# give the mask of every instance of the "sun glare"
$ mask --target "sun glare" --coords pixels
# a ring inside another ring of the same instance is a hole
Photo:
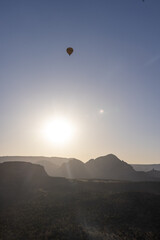
[[[75,129],[72,123],[66,119],[64,118],[55,118],[55,119],[48,121],[45,125],[44,130],[44,134],[47,140],[51,142],[52,143],[60,145],[68,143],[72,138],[74,134]]]

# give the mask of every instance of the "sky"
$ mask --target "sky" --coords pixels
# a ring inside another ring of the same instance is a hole
[[[153,0],[98,0],[0,0],[0,156],[13,155],[73,157],[84,161],[112,153],[128,163],[160,163],[160,39],[160,0]],[[44,128],[57,117],[70,124],[73,136],[62,144],[58,144],[46,137]],[[73,47],[74,51],[70,57],[66,52],[66,47]]]

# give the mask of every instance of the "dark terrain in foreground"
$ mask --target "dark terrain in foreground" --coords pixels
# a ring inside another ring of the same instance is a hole
[[[49,177],[42,166],[29,163],[19,162],[9,162],[0,164],[0,240],[80,240],[160,240],[160,182],[136,182],[95,179],[70,179]]]

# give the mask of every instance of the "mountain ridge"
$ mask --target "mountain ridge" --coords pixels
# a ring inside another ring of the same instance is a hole
[[[51,158],[39,157],[41,158],[35,157],[31,158],[30,160],[35,162],[37,164],[43,166],[48,175],[54,177],[62,177],[74,179],[74,178],[99,179],[125,180],[130,181],[159,181],[160,177],[159,172],[148,173],[141,171],[135,171],[133,167],[113,154],[109,154],[104,156],[101,156],[95,159],[91,159],[85,163],[79,160],[74,158]],[[58,159],[63,163],[58,165],[53,162],[47,160],[52,159],[58,161]],[[29,160],[30,157],[22,157],[25,159]],[[11,157],[12,161],[17,157]],[[20,156],[18,160],[22,159]],[[6,159],[11,159],[9,158],[6,157]],[[3,156],[3,161],[5,158]],[[0,157],[0,162],[2,159]],[[13,161],[10,162],[13,163]],[[17,161],[15,162],[21,162]]]
[[[144,171],[145,172],[153,170],[152,169],[160,171],[160,163],[158,164],[131,164],[132,167],[137,171]]]

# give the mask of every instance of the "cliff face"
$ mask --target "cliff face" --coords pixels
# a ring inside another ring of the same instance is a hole
[[[17,184],[19,180],[19,184],[22,183],[22,180],[27,183],[40,180],[41,179],[47,177],[47,174],[42,166],[30,163],[24,162],[5,162],[1,164],[0,165],[0,179],[1,183],[6,182],[12,182],[13,179],[17,181]]]
[[[6,204],[16,204],[23,199],[23,200],[28,199],[28,201],[35,191],[35,190],[44,185],[48,177],[43,167],[42,166],[24,162],[6,162],[0,164],[0,184],[1,200],[0,205],[1,203]]]

